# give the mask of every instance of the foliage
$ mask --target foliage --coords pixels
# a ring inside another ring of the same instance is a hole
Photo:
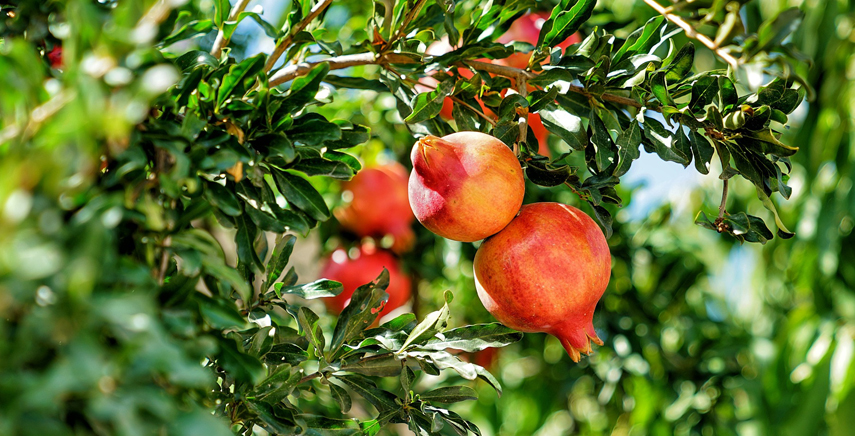
[[[279,21],[224,1],[0,1],[0,75],[6,82],[0,105],[0,366],[0,434],[226,434],[233,433],[376,434],[387,424],[404,423],[416,434],[479,434],[484,421],[517,420],[504,434],[531,434],[573,414],[578,430],[594,433],[617,427],[666,434],[695,429],[728,435],[740,421],[762,416],[789,416],[809,394],[851,405],[851,380],[832,389],[814,376],[806,394],[792,394],[794,363],[785,350],[808,351],[796,333],[844,346],[848,330],[827,328],[835,317],[851,317],[848,293],[819,293],[808,332],[795,316],[773,318],[784,334],[761,337],[780,346],[774,360],[760,360],[749,350],[757,340],[743,322],[715,317],[702,283],[725,254],[702,255],[710,246],[729,244],[680,227],[699,243],[683,242],[656,211],[649,228],[613,221],[614,210],[633,194],[618,184],[644,151],[706,174],[719,169],[724,188],[717,217],[698,213],[698,224],[785,253],[791,243],[812,262],[772,258],[803,289],[852,288],[851,268],[844,261],[851,231],[799,240],[784,226],[818,207],[831,223],[853,217],[851,194],[829,188],[819,207],[805,200],[779,214],[772,194],[790,198],[789,178],[797,171],[812,184],[824,161],[835,160],[836,178],[852,167],[842,139],[821,158],[796,151],[830,132],[814,119],[791,143],[780,137],[806,94],[837,97],[816,73],[806,74],[802,51],[822,60],[826,54],[788,40],[803,17],[817,29],[836,15],[807,15],[793,8],[765,17],[754,1],[673,10],[701,30],[716,27],[717,54],[739,55],[737,69],[696,68],[712,54],[651,8],[639,23],[591,0],[544,5],[531,2],[290,2]],[[359,289],[338,319],[313,309],[312,300],[341,293],[341,285],[324,279],[301,283],[291,261],[295,236],[335,232],[329,220],[335,181],[352,178],[378,141],[399,157],[416,136],[468,129],[492,133],[517,151],[529,182],[529,197],[587,203],[611,237],[615,274],[602,306],[610,315],[597,323],[610,342],[588,363],[527,378],[505,368],[496,376],[448,349],[469,353],[512,344],[506,356],[520,356],[522,369],[557,364],[556,343],[491,323],[481,308],[472,309],[471,260],[475,248],[421,234],[409,267],[426,282],[420,303],[441,309],[421,315],[403,314],[376,327],[372,326],[385,299],[386,273]],[[553,9],[536,44],[494,42],[516,18],[531,8]],[[551,134],[555,159],[537,154],[537,140],[526,124],[528,114],[539,113]],[[238,23],[277,41],[274,55],[248,53]],[[502,59],[514,51],[530,51],[529,69],[519,70],[475,59]],[[750,66],[770,74],[763,87],[741,86],[739,73]],[[425,47],[443,35],[460,44],[444,55],[425,56]],[[798,360],[829,374],[835,347],[825,346],[825,355]],[[564,53],[549,48],[579,30],[587,37]],[[837,269],[827,268],[821,247],[837,247]],[[438,117],[446,96],[455,101],[454,120]],[[746,382],[774,364],[782,376]],[[62,48],[62,68],[51,68],[47,53]],[[500,384],[511,385],[502,399],[487,398],[483,386],[502,392]],[[343,15],[352,39],[334,37]],[[739,411],[746,395],[762,411]],[[438,82],[425,93],[415,88],[430,76]],[[770,432],[781,424],[770,418],[758,425]],[[838,109],[838,119],[851,123],[849,107]],[[769,271],[769,283],[780,283],[780,272]],[[815,407],[794,416],[821,416]],[[807,434],[820,425],[799,421]],[[777,240],[764,222],[775,219]],[[362,111],[384,113],[375,122]],[[474,324],[451,329],[451,320]]]

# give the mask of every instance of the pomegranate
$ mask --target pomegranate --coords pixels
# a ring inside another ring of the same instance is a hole
[[[352,294],[358,287],[371,282],[381,273],[384,266],[389,272],[390,281],[386,291],[389,295],[389,299],[383,308],[378,319],[408,302],[411,294],[411,286],[410,279],[402,272],[397,259],[390,253],[382,250],[378,250],[369,245],[363,245],[358,250],[357,255],[351,258],[344,249],[337,249],[327,258],[320,275],[325,278],[341,282],[344,288],[342,293],[337,296],[323,299],[329,311],[339,314],[350,301]]]
[[[51,68],[62,68],[62,47],[59,45],[55,45],[47,54],[47,55]]]
[[[550,15],[550,12],[535,12],[524,15],[512,23],[507,32],[497,39],[498,42],[505,44],[515,41],[526,42],[532,44],[537,44],[538,39],[541,28]],[[530,53],[515,53],[504,59],[495,61],[500,64],[516,68],[523,69],[527,68],[530,55]],[[556,46],[563,50],[573,44],[580,42],[581,39],[578,33],[575,33]]]
[[[502,231],[486,240],[477,251],[474,261],[474,271],[477,292],[486,309],[505,325],[524,332],[546,332],[558,338],[573,361],[578,361],[583,353],[588,354],[592,352],[590,340],[602,346],[592,324],[594,310],[609,281],[611,261],[608,245],[602,231],[590,217],[578,209],[560,203],[535,203],[523,206],[519,215]]]
[[[409,205],[407,190],[407,171],[400,163],[395,163],[365,168],[350,180],[342,185],[344,196],[349,198],[349,202],[343,207],[336,210],[335,215],[343,227],[362,237],[368,236],[377,237],[392,235],[394,239],[392,250],[399,253],[409,250],[413,245],[416,238],[411,226],[415,218]]]
[[[465,242],[477,241],[501,231],[513,218],[522,204],[524,189],[524,180],[519,162],[512,151],[500,140],[480,132],[458,132],[441,138],[428,136],[417,141],[411,152],[413,167],[409,181],[409,201],[415,216],[426,228],[439,235],[449,239]]]

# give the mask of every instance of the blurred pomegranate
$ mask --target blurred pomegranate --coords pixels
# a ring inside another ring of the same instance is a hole
[[[327,257],[320,275],[325,278],[341,282],[344,289],[342,293],[337,296],[323,299],[328,310],[336,314],[340,313],[349,302],[353,293],[358,287],[371,282],[381,273],[384,267],[389,271],[390,281],[386,291],[390,296],[377,319],[379,319],[408,302],[411,294],[411,281],[401,270],[398,260],[390,253],[370,245],[364,245],[357,249],[355,256],[350,257],[344,249],[337,249]]]
[[[51,68],[62,68],[62,46],[56,45],[47,53],[47,57],[49,61]]]
[[[343,227],[362,237],[370,236],[380,238],[390,234],[394,239],[391,249],[397,253],[405,252],[412,248],[416,238],[411,226],[415,218],[409,204],[407,191],[408,177],[407,171],[400,163],[394,162],[390,164],[364,168],[351,180],[343,184],[343,196],[348,201],[345,206],[336,210],[335,215]]]

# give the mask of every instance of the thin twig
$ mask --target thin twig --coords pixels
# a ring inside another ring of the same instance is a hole
[[[494,127],[496,126],[496,122],[490,117],[480,110],[470,105],[461,99],[455,96],[449,96],[453,101],[460,104],[474,112]]]
[[[405,33],[406,29],[419,13],[421,9],[427,1],[425,0],[418,0],[415,6],[410,10],[401,26],[399,28],[397,33],[385,44],[385,48],[390,48],[394,42],[401,38]]]
[[[301,384],[309,381],[313,379],[317,378],[321,376],[321,372],[316,372],[314,373],[306,376],[301,379],[297,384]]]
[[[521,141],[527,141],[528,123],[528,109],[526,108],[524,115],[521,115],[518,120]],[[524,98],[527,97],[528,93],[526,79],[525,75],[521,74],[516,78],[516,83],[519,94]],[[520,151],[519,142],[515,142],[513,149],[515,155],[519,156]]]
[[[157,281],[159,285],[163,285],[164,282],[169,259],[169,248],[171,244],[171,236],[168,236],[163,240],[161,259],[159,268],[157,276]]]
[[[671,13],[669,9],[662,6],[654,0],[644,0],[645,3],[654,9],[668,20],[683,29],[688,37],[699,41],[732,67],[734,70],[738,68],[738,60],[728,53],[720,48],[716,43],[706,36],[697,32],[690,24],[686,22],[680,17]]]
[[[210,53],[216,58],[219,59],[222,51],[229,43],[229,39],[225,37],[225,31],[222,27],[218,32],[218,33]],[[243,12],[248,4],[252,0],[239,0],[237,4],[233,8],[229,14],[228,21],[232,21],[237,20],[238,16]]]
[[[307,16],[293,27],[289,32],[289,34],[278,43],[269,57],[264,69],[265,72],[269,72],[281,56],[289,47],[298,33],[302,31],[330,5],[333,0],[321,0],[321,2],[315,5]]]
[[[373,53],[359,53],[361,54],[346,55],[328,58],[316,61],[299,63],[283,68],[270,77],[270,86],[276,86],[308,73],[312,68],[323,63],[328,63],[330,66],[330,70],[334,70],[363,65],[383,65],[397,63],[414,63],[416,61],[408,57],[393,53],[387,53],[376,55]]]

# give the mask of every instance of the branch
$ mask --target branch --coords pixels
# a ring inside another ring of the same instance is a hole
[[[296,34],[302,31],[330,5],[333,0],[321,0],[321,2],[315,5],[308,15],[291,29],[288,35],[278,43],[269,57],[264,69],[265,72],[269,72],[281,56],[291,44]]]
[[[276,72],[270,79],[270,86],[276,86],[294,79],[294,78],[305,75],[313,68],[319,64],[326,63],[330,64],[330,70],[334,70],[363,65],[383,65],[393,63],[414,63],[415,61],[405,56],[398,55],[394,53],[388,53],[377,55],[373,53],[363,53],[359,54],[344,55],[311,62],[303,62],[298,64],[290,65]]]
[[[717,44],[706,36],[697,32],[694,28],[680,17],[670,13],[670,8],[663,7],[654,0],[644,0],[645,3],[654,9],[660,14],[670,21],[684,30],[687,37],[698,40],[728,64],[735,70],[738,66],[738,60],[728,53],[720,48]]]
[[[225,37],[224,29],[220,28],[212,48],[210,54],[216,58],[219,59],[223,48],[227,46],[229,42],[229,39]],[[228,21],[236,21],[240,13],[244,11],[246,7],[251,0],[239,0],[237,4],[232,9],[228,18]]]

